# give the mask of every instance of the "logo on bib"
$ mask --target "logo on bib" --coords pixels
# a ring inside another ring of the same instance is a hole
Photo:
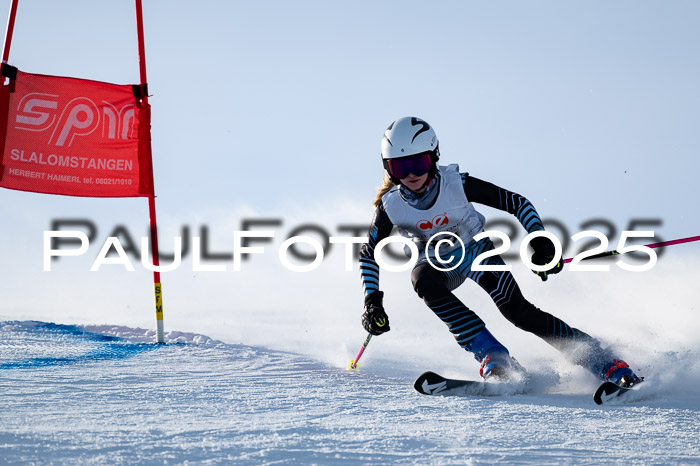
[[[436,227],[440,227],[445,226],[449,223],[449,218],[448,218],[446,213],[445,213],[437,215],[433,219],[433,223]]]
[[[426,220],[419,220],[416,225],[417,228],[423,231],[428,231],[432,229],[433,225],[430,221]]]
[[[442,227],[448,225],[449,221],[446,212],[433,217],[432,221],[426,220],[420,220],[416,223],[416,227],[420,230],[425,231],[429,231],[436,227]]]

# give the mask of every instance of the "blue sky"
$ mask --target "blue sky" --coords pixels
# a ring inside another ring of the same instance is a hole
[[[153,109],[153,141],[157,190],[163,210],[178,214],[210,205],[235,206],[242,201],[265,211],[286,203],[313,203],[319,196],[368,202],[381,177],[378,142],[385,127],[400,115],[417,115],[432,123],[441,141],[444,162],[459,163],[464,170],[530,196],[545,216],[665,216],[671,223],[689,207],[687,194],[697,168],[700,59],[696,58],[700,37],[693,21],[700,7],[692,2],[586,2],[501,2],[495,6],[476,2],[359,2],[348,6],[325,2],[183,2],[147,1],[144,8],[148,70]],[[20,3],[10,61],[25,71],[74,76],[117,82],[135,82],[138,78],[132,2],[65,2],[25,0]]]
[[[667,239],[700,234],[695,188],[699,167],[700,79],[700,31],[697,27],[700,4],[690,1],[660,2],[641,1],[585,2],[362,1],[349,3],[318,1],[180,1],[148,0],[144,2],[147,62],[153,114],[153,148],[162,244],[168,244],[180,225],[206,223],[229,235],[243,216],[283,217],[283,233],[298,223],[336,224],[370,222],[375,187],[381,182],[380,139],[390,121],[411,114],[428,120],[438,132],[444,163],[458,163],[463,170],[529,197],[543,217],[562,220],[573,234],[586,221],[600,217],[614,223],[619,233],[634,218],[661,219],[660,237]],[[139,81],[133,2],[21,0],[9,62],[25,71],[127,83]],[[104,235],[116,224],[129,224],[137,234],[145,229],[147,214],[145,199],[83,199],[0,191],[4,213],[2,251],[6,264],[21,261],[23,267],[10,273],[6,265],[0,273],[7,285],[20,276],[51,282],[60,278],[41,274],[41,235],[54,217],[95,219]],[[225,250],[231,241],[223,235],[214,244]],[[9,11],[9,1],[0,1],[0,11]],[[488,218],[498,213],[481,209]]]

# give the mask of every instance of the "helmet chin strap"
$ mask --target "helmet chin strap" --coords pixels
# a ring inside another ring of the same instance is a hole
[[[423,191],[430,185],[435,178],[435,174],[432,174],[434,175],[428,177],[423,185],[424,186],[421,186],[420,190]]]

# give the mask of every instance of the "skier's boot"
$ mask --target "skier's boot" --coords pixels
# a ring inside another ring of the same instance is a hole
[[[480,370],[480,376],[485,380],[491,378],[495,378],[504,381],[520,381],[526,378],[527,374],[524,368],[513,358],[506,352],[504,353],[491,353],[483,360]]]
[[[621,360],[613,359],[613,360],[602,365],[601,369],[599,374],[603,380],[612,382],[623,387],[630,387],[642,381],[644,379],[638,376],[632,371],[627,363]]]
[[[524,368],[514,359],[509,354],[508,350],[499,342],[495,338],[485,327],[470,343],[467,349],[473,353],[477,361],[481,362],[480,375],[484,380],[491,378],[496,378],[501,380],[518,381],[526,377],[527,374]]]
[[[627,363],[615,357],[613,352],[608,348],[603,348],[599,340],[589,337],[583,341],[575,351],[570,354],[574,355],[571,359],[585,368],[602,380],[611,382],[623,387],[629,387],[642,381],[644,377],[638,377],[631,369]]]

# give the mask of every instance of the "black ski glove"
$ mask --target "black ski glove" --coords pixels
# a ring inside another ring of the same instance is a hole
[[[554,246],[550,240],[544,237],[537,237],[532,240],[531,244],[534,250],[531,260],[534,265],[543,265],[550,264],[554,258],[555,251]],[[539,272],[533,270],[533,272],[540,277],[542,281],[546,281],[549,275],[559,273],[563,267],[563,260],[560,258],[559,262],[552,266],[552,268],[546,271]]]
[[[371,334],[376,336],[388,332],[390,329],[388,316],[385,312],[382,304],[383,296],[383,292],[379,291],[376,291],[365,296],[365,311],[362,317],[362,323],[364,328]]]

